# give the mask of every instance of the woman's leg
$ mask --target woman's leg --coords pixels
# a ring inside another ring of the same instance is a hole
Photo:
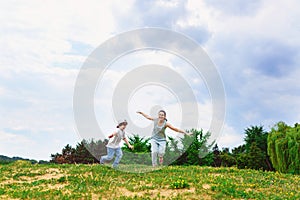
[[[157,161],[158,147],[158,143],[154,140],[152,138],[151,143],[151,150],[152,162],[152,166],[155,166],[153,167],[157,166]]]
[[[163,165],[163,157],[165,153],[166,145],[166,141],[161,141],[159,142],[158,151],[159,161],[160,165]]]
[[[118,148],[114,151],[116,152],[116,156],[115,160],[113,164],[113,166],[115,169],[118,165],[123,155],[121,148]]]
[[[104,163],[112,160],[115,152],[113,148],[111,148],[107,147],[107,155],[101,157],[100,160],[100,164],[104,164]]]

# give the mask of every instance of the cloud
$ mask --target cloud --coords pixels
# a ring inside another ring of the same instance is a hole
[[[204,45],[209,55],[216,64],[224,81],[227,98],[227,121],[238,131],[242,132],[243,128],[251,125],[264,123],[268,126],[271,121],[276,121],[285,119],[289,123],[293,123],[298,120],[295,112],[290,112],[293,108],[297,110],[300,97],[299,92],[299,82],[295,75],[300,73],[298,69],[299,47],[299,26],[296,25],[295,19],[299,18],[299,12],[297,12],[298,2],[291,0],[288,3],[268,1],[249,1],[243,2],[243,8],[238,4],[231,4],[232,1],[225,5],[221,2],[208,1],[204,2],[189,1],[187,8],[189,9],[189,20],[185,22],[187,24],[192,23],[200,27],[207,26],[211,36]]]
[[[29,130],[16,128],[12,129],[8,129],[4,131],[0,131],[0,151],[2,155],[11,156],[16,156],[33,159],[40,160],[50,160],[50,154],[54,154],[58,152],[67,144],[74,146],[78,140],[78,138],[67,132],[62,132],[56,129],[49,131],[40,131],[39,134],[33,133]]]
[[[110,36],[114,30],[114,24],[113,14],[110,10],[112,3],[94,1],[86,2],[75,2],[71,1],[59,2],[45,2],[41,3],[32,1],[15,4],[8,2],[1,4],[0,21],[0,36],[1,54],[0,58],[1,110],[0,122],[2,125],[0,130],[23,130],[17,134],[25,138],[15,136],[15,132],[11,136],[21,143],[24,138],[34,142],[30,147],[41,150],[36,153],[22,149],[22,145],[18,145],[18,149],[7,148],[7,151],[28,157],[49,159],[50,154],[59,151],[65,144],[74,142],[77,135],[74,131],[72,104],[73,89],[78,71],[86,57],[95,47]],[[3,148],[11,143],[7,140],[3,141]]]
[[[172,28],[176,21],[179,17],[185,14],[185,1],[168,1],[170,2],[164,1],[133,1],[135,2],[130,2],[131,6],[126,8],[126,12],[122,11],[122,7],[116,7],[112,10],[116,13],[115,17],[119,19],[124,19],[117,21],[117,27],[121,30],[125,28],[127,29],[131,27],[141,27],[145,26],[152,27],[159,27]]]
[[[185,129],[196,128],[194,123],[193,128],[191,124],[195,120],[196,116],[190,114],[182,116],[182,109],[190,108],[193,103],[199,108],[199,127],[208,129],[212,113],[209,99],[210,97],[205,85],[201,79],[188,64],[171,54],[163,52],[149,50],[145,50],[124,56],[111,65],[102,78],[97,89],[95,97],[95,103],[96,115],[100,126],[104,133],[110,132],[115,125],[114,122],[119,119],[114,119],[112,111],[112,99],[117,86],[124,89],[126,97],[128,86],[138,80],[142,82],[147,80],[148,86],[139,84],[131,89],[130,99],[124,98],[118,98],[121,105],[128,106],[129,116],[134,124],[127,126],[131,131],[136,132],[132,126],[145,127],[150,125],[149,130],[144,130],[139,134],[151,134],[152,126],[143,119],[136,115],[136,111],[141,110],[150,114],[157,114],[157,109],[152,113],[154,108],[158,105],[167,110],[170,121],[175,125]],[[177,79],[173,80],[172,88],[176,95],[181,95],[181,101],[170,91],[158,84],[172,79],[173,73],[181,76],[183,80],[190,84],[190,91],[194,92],[199,102],[194,102],[185,95],[187,91],[182,89],[183,82]],[[150,70],[151,66],[147,67],[148,71],[135,71],[139,67],[149,64],[158,64],[168,67],[162,71]],[[201,80],[194,82],[193,80],[197,78]],[[123,83],[118,85],[122,79]],[[149,78],[153,82],[148,82]],[[184,125],[181,121],[185,121]]]
[[[241,16],[246,15],[254,15],[261,6],[261,0],[247,0],[243,1],[235,0],[206,0],[205,3],[208,7],[212,7],[217,10],[227,15]]]
[[[241,2],[234,0],[226,1],[126,1],[100,2],[96,1],[80,2],[67,1],[61,2],[19,2],[15,4],[7,2],[1,4],[0,21],[0,44],[1,48],[0,65],[0,107],[1,111],[0,124],[1,141],[0,148],[5,148],[8,155],[18,154],[27,157],[48,159],[50,154],[58,151],[67,143],[75,143],[77,136],[74,130],[72,107],[73,89],[77,74],[85,59],[97,46],[115,34],[133,29],[152,26],[172,29],[192,37],[203,46],[218,68],[225,84],[227,99],[227,118],[219,146],[235,146],[241,143],[243,129],[251,125],[262,124],[269,127],[276,121],[282,120],[288,123],[294,123],[299,120],[300,96],[299,80],[300,72],[298,68],[299,62],[300,27],[298,21],[300,15],[298,10],[299,4],[297,0],[279,1],[245,1]],[[110,82],[103,88],[98,87],[100,94],[109,94],[120,79],[133,68],[148,62],[166,65],[181,74],[183,78],[189,80],[198,99],[201,127],[207,128],[210,121],[211,108],[203,81],[192,72],[185,63],[172,55],[152,51],[128,55],[116,62],[104,77],[105,82]],[[104,124],[105,134],[115,127],[111,109],[110,94],[98,100],[96,93],[95,106],[105,104],[106,110],[97,109],[100,125]],[[165,97],[162,102],[169,114],[170,121],[176,126],[180,126],[180,110],[177,103],[169,103]],[[150,90],[150,98],[145,100],[141,97],[135,99],[135,102],[141,102],[139,108],[151,113],[151,104],[158,104]],[[28,151],[26,144],[36,149],[43,149],[38,152]],[[164,42],[164,38],[157,38],[157,42]],[[26,145],[22,148],[22,143]]]
[[[226,124],[223,128],[222,134],[220,136],[216,141],[219,147],[223,148],[227,147],[231,148],[236,147],[243,144],[244,142],[243,140],[244,136],[240,133],[235,130],[235,128],[227,125]]]
[[[19,152],[23,152],[29,149],[35,142],[22,135],[20,135],[9,133],[2,131],[0,131],[0,139],[1,143],[0,147],[0,151],[2,155],[15,156],[19,155],[21,153]]]

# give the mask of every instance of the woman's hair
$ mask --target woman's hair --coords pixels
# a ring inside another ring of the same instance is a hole
[[[117,129],[118,128],[123,125],[127,125],[128,124],[126,120],[121,121],[123,122],[119,122],[119,124],[117,125]]]
[[[163,114],[164,112],[165,118],[165,119],[167,122],[166,113],[164,110],[160,110],[158,113],[162,112]]]

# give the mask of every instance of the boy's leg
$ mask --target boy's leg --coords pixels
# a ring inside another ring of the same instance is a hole
[[[151,151],[152,161],[152,165],[153,167],[157,166],[157,161],[158,147],[158,143],[154,140],[152,138],[151,143]]]
[[[166,141],[161,141],[162,142],[159,142],[158,150],[159,162],[161,166],[163,163],[163,157],[165,153],[166,145]]]
[[[117,167],[123,155],[121,148],[117,148],[116,150],[115,148],[116,155],[115,162],[114,160],[113,167],[116,168]]]
[[[113,159],[114,153],[114,149],[107,147],[107,155],[101,157],[100,160],[100,164],[104,164],[104,163],[109,161]]]

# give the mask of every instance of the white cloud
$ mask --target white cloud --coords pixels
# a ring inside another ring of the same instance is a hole
[[[236,132],[236,130],[232,127],[228,125],[225,124],[223,128],[223,130],[220,136],[217,140],[216,143],[217,143],[219,147],[223,148],[227,147],[231,148],[236,147],[243,144],[244,142],[244,135],[243,135],[240,133]]]
[[[0,63],[0,74],[1,114],[0,121],[3,141],[0,148],[9,147],[8,144],[29,144],[36,148],[47,146],[42,151],[34,153],[19,145],[9,155],[15,154],[32,157],[48,159],[49,154],[57,152],[69,141],[74,142],[76,137],[73,128],[72,98],[74,85],[78,71],[88,54],[101,43],[118,32],[140,27],[155,26],[174,29],[193,37],[204,46],[209,55],[217,65],[225,81],[229,106],[227,123],[225,123],[223,133],[219,142],[220,146],[238,146],[242,141],[242,137],[237,131],[253,123],[271,124],[273,120],[287,120],[292,123],[299,119],[299,83],[300,72],[297,68],[299,55],[299,37],[300,27],[297,20],[300,16],[298,11],[299,3],[295,0],[282,1],[257,1],[253,10],[253,4],[248,2],[243,8],[239,5],[214,2],[189,0],[191,1],[159,1],[153,2],[125,1],[114,1],[104,2],[94,1],[82,2],[78,1],[44,2],[31,1],[14,3],[9,2],[1,3],[0,14],[0,44],[1,48]],[[169,66],[190,82],[199,101],[200,127],[208,129],[211,117],[211,105],[208,101],[209,97],[202,79],[186,68],[188,66],[170,54],[148,51],[122,57],[105,75],[106,87],[98,88],[105,98],[95,99],[95,106],[105,105],[106,109],[95,110],[100,113],[99,123],[104,124],[106,133],[115,126],[111,110],[111,93],[119,80],[129,71],[136,67],[149,62]],[[280,51],[276,56],[296,60],[283,68],[292,72],[280,77],[270,76],[270,71],[252,67],[261,59],[269,55],[274,55],[274,51]],[[169,119],[176,127],[181,125],[179,104],[167,102],[171,95],[165,95],[160,103],[165,105]],[[151,104],[158,104],[156,96],[146,99],[139,97],[134,102],[142,102],[137,107],[151,113]],[[3,131],[8,129],[15,131],[27,131],[30,135],[20,135]],[[49,141],[54,141],[49,146],[45,145]],[[184,120],[190,120],[191,116],[187,116]],[[269,54],[262,54],[270,49]],[[245,8],[245,13],[239,11]],[[294,55],[285,55],[290,52]]]
[[[2,155],[15,156],[21,155],[20,154],[21,152],[25,152],[29,150],[35,143],[35,142],[22,135],[15,134],[9,133],[2,131],[0,131],[0,151]],[[22,155],[24,155],[29,156],[25,154]]]
[[[28,133],[29,130],[17,130],[18,128],[12,131],[17,132],[15,133],[0,131],[0,149],[1,155],[5,155],[11,157],[16,156],[33,159],[40,160],[50,160],[50,154],[54,154],[61,151],[64,146],[68,144],[75,146],[77,140],[79,139],[71,134],[65,133],[58,130],[53,130],[46,133],[41,134],[37,135]]]
[[[110,8],[115,2],[104,2],[94,1],[84,2],[64,1],[59,3],[50,1],[42,2],[31,1],[14,3],[10,2],[1,3],[0,14],[0,44],[1,48],[0,65],[1,72],[0,77],[1,91],[1,114],[0,121],[2,125],[0,130],[20,130],[20,138],[13,134],[5,136],[14,137],[16,143],[22,143],[27,139],[33,142],[31,148],[41,149],[44,144],[44,149],[36,153],[28,151],[25,146],[19,145],[17,149],[7,148],[6,153],[21,155],[27,157],[48,159],[50,154],[59,151],[67,142],[74,143],[76,136],[74,129],[72,109],[72,103],[73,89],[78,71],[86,57],[91,50],[109,37],[115,30],[115,20]],[[11,140],[7,138],[0,147],[8,146]],[[55,142],[47,143],[55,138]],[[123,6],[119,4],[113,6]]]

